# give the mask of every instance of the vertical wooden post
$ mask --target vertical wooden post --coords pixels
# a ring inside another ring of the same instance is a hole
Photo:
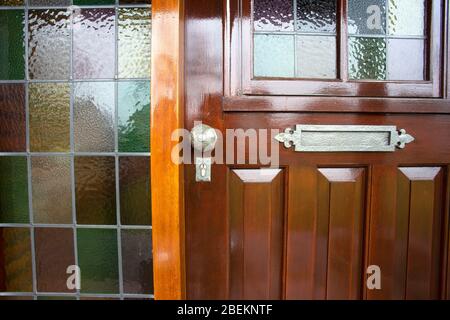
[[[171,153],[177,142],[171,142],[172,131],[183,127],[184,92],[183,79],[183,55],[184,41],[183,34],[184,16],[183,0],[153,0],[152,7],[153,14],[152,23],[152,71],[151,94],[152,99],[151,110],[151,146],[152,212],[154,264],[154,281],[155,299],[185,299],[185,295],[184,220],[184,204],[183,165],[172,162]]]

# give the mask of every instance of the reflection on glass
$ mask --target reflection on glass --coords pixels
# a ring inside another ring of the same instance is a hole
[[[386,80],[386,43],[385,39],[379,38],[365,38],[363,37],[359,38],[349,37],[349,78],[357,80],[369,79],[374,80]]]
[[[149,152],[150,148],[150,81],[141,81],[139,82],[121,82],[118,86],[118,93],[119,147],[119,152]]]
[[[28,193],[27,166],[27,161],[26,157],[16,156],[0,156],[0,223],[29,223]]]
[[[62,156],[42,157],[35,157],[34,155],[31,159],[32,171],[32,193],[33,215],[35,223],[56,224],[68,224],[72,223],[72,207],[71,184],[71,167],[70,158]]]
[[[68,83],[34,83],[29,85],[29,104],[30,138],[30,149],[34,152],[64,152],[70,150],[70,88]]]
[[[388,19],[389,33],[391,35],[424,36],[425,26],[425,0],[388,0],[389,4],[389,15]]]
[[[115,142],[114,133],[115,96],[114,91],[114,82],[82,82],[74,84],[74,135],[75,151],[80,152],[110,152],[114,151]]]
[[[119,78],[149,78],[151,73],[150,69],[151,59],[151,10],[147,8],[119,8],[119,41],[118,45],[119,55]]]
[[[70,33],[69,29],[70,15],[68,11],[63,9],[53,9],[49,10],[30,10],[29,13],[29,77],[32,79],[49,79],[53,80],[68,79],[70,71]]]

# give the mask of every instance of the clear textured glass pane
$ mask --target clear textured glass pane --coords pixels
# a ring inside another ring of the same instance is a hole
[[[72,209],[71,186],[71,166],[69,157],[58,156],[58,157],[31,157],[32,171],[32,198],[34,222],[39,223],[53,224],[57,223],[64,224],[68,224],[72,223]]]
[[[121,223],[125,225],[151,225],[150,174],[150,157],[120,157],[120,196],[121,218]]]
[[[29,223],[28,193],[27,166],[27,161],[26,157],[12,156],[0,156],[0,223]]]
[[[75,292],[67,288],[67,279],[69,275],[66,272],[68,266],[75,265],[74,250],[74,237],[72,228],[34,228],[35,243],[37,288],[39,292]]]
[[[110,152],[114,151],[115,144],[114,129],[115,100],[114,87],[114,82],[84,82],[74,84],[74,133],[75,151],[80,152]]]
[[[331,79],[336,78],[336,37],[314,36],[299,36],[296,38],[297,64],[297,77],[306,78],[326,78]]]
[[[141,81],[139,82],[121,82],[118,86],[118,98],[119,138],[119,152],[149,152],[150,148],[150,81]]]
[[[115,9],[82,9],[81,12],[74,17],[74,32],[73,51],[74,74],[75,78],[114,78],[115,72]]]
[[[389,39],[387,53],[388,51],[388,80],[425,80],[425,40],[407,39]],[[407,57],[407,63],[405,63],[405,57]]]
[[[32,6],[48,7],[51,6],[70,6],[71,4],[71,0],[28,0],[29,5]]]
[[[151,294],[153,285],[153,271],[152,248],[152,243],[151,230],[122,230],[122,257],[124,293],[143,294]]]
[[[295,77],[294,40],[294,36],[286,35],[264,35],[254,34],[254,77]]]
[[[258,31],[294,31],[294,20],[293,13],[294,11],[293,0],[254,0],[253,18],[254,20],[254,29]]]
[[[30,133],[30,149],[34,152],[62,152],[70,150],[70,88],[68,83],[35,83],[29,85],[29,111]]]
[[[0,152],[22,152],[26,151],[26,126],[25,103],[25,84],[0,84],[0,99],[1,103],[0,116]]]
[[[297,0],[297,30],[304,32],[329,32],[334,33],[336,30],[336,19],[337,9],[336,0]]]
[[[49,79],[56,80],[69,78],[70,68],[70,54],[71,40],[69,28],[70,16],[68,10],[56,9],[49,10],[29,10],[29,77],[32,79]]]
[[[77,224],[109,225],[116,224],[116,200],[115,177],[115,161],[114,157],[85,157],[81,156],[75,158],[76,208]]]
[[[386,33],[386,0],[349,0],[348,5],[348,30],[349,34],[370,35],[374,34],[381,35]]]
[[[420,36],[424,35],[425,29],[425,0],[389,0],[389,15],[388,19],[389,35],[406,35],[413,36],[415,35]]]
[[[0,13],[0,70],[0,80],[21,80],[25,78],[25,45],[24,32],[25,24],[24,26],[25,17],[24,10],[2,10]],[[12,1],[10,5],[14,5]]]
[[[0,292],[32,292],[32,266],[31,249],[30,232],[29,228],[8,228],[0,227],[0,254],[2,265],[2,274],[5,276],[0,277]]]
[[[365,38],[363,37],[359,38],[349,37],[349,78],[357,80],[367,79],[372,80],[386,80],[386,43],[384,39],[374,38]]]
[[[119,292],[119,285],[117,235],[117,231],[113,229],[97,229],[77,228],[78,263],[82,273],[81,280],[81,293],[104,293],[113,294]]]
[[[119,42],[118,46],[119,54],[119,78],[149,78],[151,73],[151,10],[147,8],[119,8]]]

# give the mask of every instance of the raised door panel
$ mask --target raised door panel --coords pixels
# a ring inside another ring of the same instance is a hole
[[[231,171],[229,175],[229,204],[230,226],[230,299],[279,299],[283,298],[282,289],[283,246],[284,208],[284,175],[282,170],[278,169],[237,169]]]
[[[363,260],[364,256],[364,224],[366,196],[366,168],[324,168],[318,169],[314,167],[290,167],[287,243],[286,299],[356,299],[361,298]]]
[[[371,299],[437,299],[441,297],[442,257],[445,214],[445,170],[440,167],[412,167],[398,168],[391,166],[373,166],[373,177],[372,200],[370,223],[370,240],[368,265],[379,265],[381,273],[381,290],[366,290],[366,298]]]

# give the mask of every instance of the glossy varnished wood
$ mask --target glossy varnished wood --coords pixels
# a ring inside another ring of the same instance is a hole
[[[247,169],[241,170],[237,169],[230,172],[229,183],[230,250],[230,299],[282,299],[282,282],[284,219],[284,185],[283,172],[279,169]]]
[[[172,132],[183,125],[184,100],[183,75],[183,0],[153,0],[152,5],[152,77],[151,140],[152,209],[154,276],[154,290],[156,299],[185,299],[184,216],[184,200],[183,169],[182,165],[176,164],[171,160],[171,152],[176,143],[171,141]]]

